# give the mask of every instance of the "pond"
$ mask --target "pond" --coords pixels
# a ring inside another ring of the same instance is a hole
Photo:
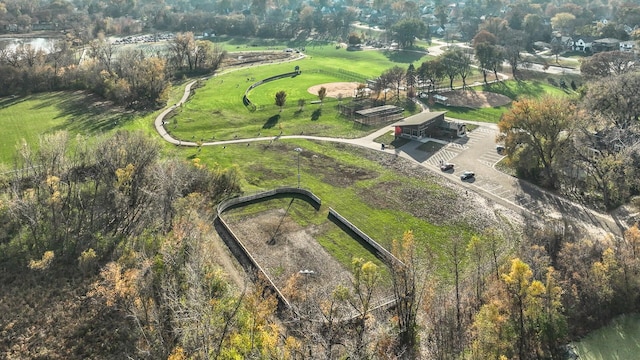
[[[0,49],[7,49],[12,51],[22,44],[26,45],[30,45],[35,48],[45,50],[47,53],[53,44],[57,39],[53,38],[41,38],[37,37],[35,38],[0,38]]]

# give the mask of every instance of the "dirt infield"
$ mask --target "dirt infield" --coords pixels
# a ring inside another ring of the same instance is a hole
[[[441,95],[447,97],[449,105],[460,107],[465,107],[477,109],[477,108],[494,107],[505,105],[510,103],[512,100],[507,96],[491,92],[466,90],[467,91],[460,90],[448,91],[440,94]]]
[[[344,97],[353,97],[355,91],[360,83],[356,82],[335,82],[333,83],[328,83],[316,85],[308,88],[308,92],[312,94],[317,95],[320,88],[324,86],[327,90],[326,96],[328,97],[337,98],[340,93]]]
[[[331,293],[338,284],[349,284],[351,276],[349,269],[345,268],[334,258],[314,239],[313,235],[321,230],[314,226],[301,227],[287,214],[285,209],[280,208],[263,211],[256,214],[238,216],[237,211],[232,210],[227,218],[230,226],[263,269],[280,289],[285,292],[288,284],[294,276],[303,272],[311,272],[305,277],[305,284],[309,285],[309,295],[315,298]],[[305,206],[300,200],[298,205],[292,200],[294,211],[296,207]]]
[[[476,108],[494,107],[509,104],[512,100],[507,96],[491,92],[466,90],[456,90],[440,93],[440,95],[447,97],[450,105],[460,107]],[[324,87],[327,89],[327,97],[337,98],[340,93],[344,97],[352,97],[359,84],[358,82],[335,82],[316,85],[308,88],[308,92],[317,96],[319,88]]]

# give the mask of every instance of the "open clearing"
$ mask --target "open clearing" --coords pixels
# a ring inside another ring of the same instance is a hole
[[[485,91],[461,90],[452,91],[440,93],[440,95],[448,97],[448,102],[453,106],[473,108],[475,109],[502,106],[510,103],[512,100],[508,97],[504,95]]]

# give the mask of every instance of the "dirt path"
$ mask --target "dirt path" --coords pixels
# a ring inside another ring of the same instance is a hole
[[[217,256],[216,261],[223,269],[228,278],[229,281],[234,283],[241,289],[248,285],[252,284],[244,270],[240,265],[229,249],[216,232],[215,235],[211,242]]]

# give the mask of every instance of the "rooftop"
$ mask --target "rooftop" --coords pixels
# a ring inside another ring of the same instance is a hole
[[[422,112],[418,114],[408,117],[396,123],[397,126],[402,126],[419,125],[433,120],[443,115],[447,112],[443,111],[441,112]]]

